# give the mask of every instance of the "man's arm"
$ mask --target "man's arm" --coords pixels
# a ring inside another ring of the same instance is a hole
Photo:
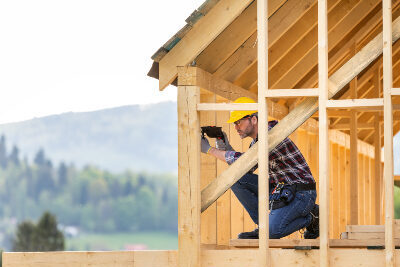
[[[220,150],[214,147],[211,147],[209,151],[208,150],[208,154],[209,154],[225,162],[226,162],[225,156],[226,152],[227,151]]]

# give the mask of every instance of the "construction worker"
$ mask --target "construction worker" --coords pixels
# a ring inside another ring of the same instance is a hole
[[[319,235],[319,207],[315,204],[316,196],[316,186],[315,181],[307,164],[302,154],[293,142],[288,137],[269,153],[269,205],[270,209],[269,220],[269,239],[279,239],[305,227],[304,238],[309,239],[316,239]],[[234,193],[251,217],[254,223],[258,225],[258,175],[252,173],[257,169],[257,165],[237,181],[231,188]],[[241,138],[251,137],[253,140],[250,145],[250,147],[257,142],[258,134],[258,115],[256,111],[231,111],[228,123],[234,123],[237,132]],[[236,152],[229,143],[226,133],[224,133],[224,139],[216,140],[216,147],[211,147],[207,138],[201,137],[201,151],[228,163],[230,165],[239,158],[242,154],[241,152]],[[238,239],[258,239],[258,227],[254,231],[239,233]],[[234,103],[255,103],[255,101],[246,97],[241,97],[234,101]],[[268,126],[269,130],[279,122],[275,121],[269,121]]]

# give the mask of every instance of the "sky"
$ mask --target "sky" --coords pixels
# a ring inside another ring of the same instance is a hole
[[[176,101],[176,88],[171,86],[160,92],[158,88],[158,81],[146,75],[152,64],[151,55],[181,28],[185,25],[185,19],[205,0],[148,0],[144,1],[110,0],[1,0],[0,8],[0,123],[14,122],[58,113],[89,111],[125,105],[153,103],[170,100]]]

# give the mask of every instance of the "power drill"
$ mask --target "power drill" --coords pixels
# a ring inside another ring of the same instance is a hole
[[[222,127],[210,126],[203,126],[205,127],[201,127],[202,136],[203,138],[206,133],[207,135],[207,136],[211,138],[215,138],[224,140],[224,136],[222,131]]]

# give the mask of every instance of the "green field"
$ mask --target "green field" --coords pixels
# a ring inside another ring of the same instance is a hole
[[[149,250],[175,250],[178,246],[178,239],[177,234],[162,232],[148,232],[132,233],[99,234],[98,233],[92,234],[81,234],[77,237],[66,239],[66,250],[73,251],[106,251],[125,250],[127,245],[143,245]]]

